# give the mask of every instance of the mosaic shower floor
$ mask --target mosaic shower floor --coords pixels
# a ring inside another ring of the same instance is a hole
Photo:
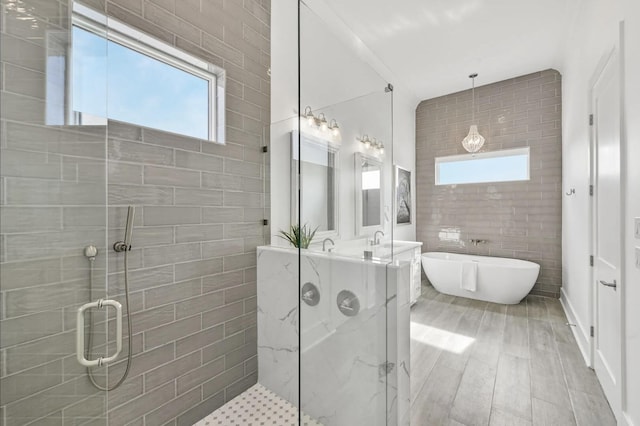
[[[298,420],[298,409],[292,404],[274,393],[260,384],[256,384],[209,415],[195,424],[194,426],[294,426],[302,425],[307,426],[322,426],[322,424],[312,419],[303,412],[300,424]]]

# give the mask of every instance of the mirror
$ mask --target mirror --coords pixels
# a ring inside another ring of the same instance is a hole
[[[360,153],[355,153],[356,202],[356,231],[359,236],[369,235],[382,227],[383,221],[382,162],[372,157],[366,156]]]
[[[292,224],[298,223],[298,205],[301,209],[301,215],[300,220],[302,225],[307,224],[312,230],[317,228],[316,239],[338,234],[338,148],[331,142],[303,133],[292,131],[291,136],[292,157],[291,170],[292,193],[291,220]],[[298,161],[300,161],[300,191],[297,190]],[[300,135],[300,145],[298,145],[298,135]]]

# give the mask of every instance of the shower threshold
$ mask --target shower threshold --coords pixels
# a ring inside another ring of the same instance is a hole
[[[232,425],[253,426],[265,425],[276,426],[324,426],[304,413],[298,412],[297,408],[292,404],[258,383],[250,388],[198,422],[193,426],[228,426]],[[300,413],[302,418],[299,422]]]

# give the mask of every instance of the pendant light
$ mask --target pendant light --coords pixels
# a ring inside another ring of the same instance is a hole
[[[470,129],[468,135],[462,140],[462,144],[466,151],[470,153],[474,153],[479,151],[484,144],[485,138],[479,134],[477,127],[475,123],[475,79],[478,74],[474,73],[469,76],[472,80],[472,119]]]

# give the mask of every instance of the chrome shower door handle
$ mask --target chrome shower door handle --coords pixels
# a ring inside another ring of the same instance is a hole
[[[613,288],[615,291],[617,288],[617,281],[615,280],[613,280],[613,283],[607,283],[606,281],[602,280],[598,281],[604,286]]]
[[[116,360],[122,350],[122,305],[118,302],[114,300],[108,300],[100,299],[100,300],[82,305],[77,312],[76,347],[76,354],[78,362],[82,365],[88,367],[101,366],[107,364]],[[85,341],[84,337],[85,331],[85,312],[89,309],[96,308],[100,309],[109,306],[113,307],[116,312],[116,351],[112,356],[104,358],[100,357],[94,360],[87,360],[85,357]]]

